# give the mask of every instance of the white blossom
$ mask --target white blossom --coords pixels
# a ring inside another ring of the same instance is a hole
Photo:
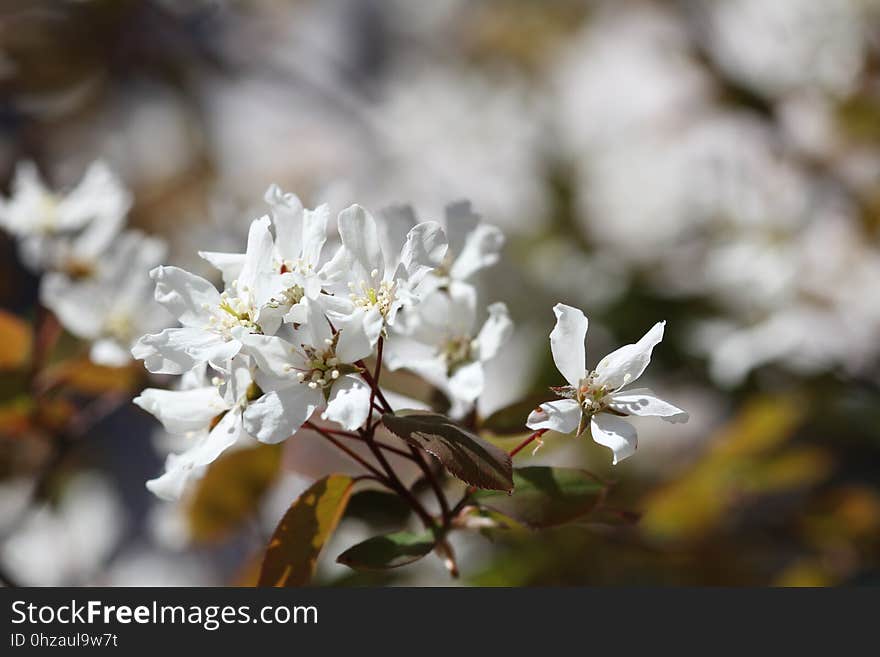
[[[594,441],[612,450],[614,464],[632,455],[637,449],[636,429],[622,418],[628,416],[657,416],[669,422],[687,422],[688,414],[645,388],[632,389],[627,387],[638,379],[648,366],[653,348],[662,340],[665,322],[659,322],[637,343],[624,346],[604,357],[592,372],[586,369],[585,340],[589,321],[580,310],[558,303],[554,308],[557,323],[550,335],[551,349],[555,364],[569,385],[554,389],[563,399],[545,403],[529,415],[527,426],[535,430],[543,429],[580,435],[588,426]]]
[[[19,249],[23,262],[34,271],[55,270],[76,274],[88,273],[94,268],[96,261],[121,229],[131,203],[131,196],[118,179],[103,162],[96,162],[91,165],[78,185],[68,192],[53,191],[44,186],[34,163],[24,162],[17,166],[12,185],[12,196],[0,204],[0,225],[19,239]]]
[[[90,357],[93,362],[109,366],[123,366],[131,361],[130,349],[137,338],[145,333],[159,330],[169,325],[172,320],[165,309],[154,301],[149,273],[165,259],[167,248],[162,240],[146,236],[138,231],[127,231],[120,236],[104,256],[98,260],[92,273],[83,277],[73,277],[63,272],[49,272],[41,280],[40,297],[43,304],[55,313],[62,325],[77,337],[91,342]]]
[[[289,322],[302,322],[307,314],[307,305],[317,297],[325,283],[323,271],[319,269],[323,247],[327,238],[328,207],[324,204],[313,210],[305,209],[296,195],[284,192],[275,184],[269,187],[263,199],[271,206],[271,225],[274,232],[272,256],[272,267],[280,276],[273,287],[274,295],[267,303]],[[222,253],[201,251],[200,255],[222,272],[224,283],[228,285],[239,277],[245,262],[246,254]]]
[[[429,272],[440,264],[447,249],[447,241],[441,226],[435,222],[418,223],[404,235],[390,233],[386,240],[382,240],[375,218],[361,206],[353,205],[338,216],[338,228],[342,245],[325,268],[326,277],[334,282],[327,290],[336,294],[326,299],[325,306],[328,316],[347,323],[358,320],[362,325],[371,345],[375,345],[385,328],[393,325],[398,312],[402,307],[415,303],[419,297],[419,287]],[[383,248],[383,241],[389,242]]]
[[[238,356],[232,360],[229,374],[219,373],[209,381],[205,368],[199,368],[196,373],[185,380],[183,388],[178,390],[147,389],[134,399],[134,403],[155,416],[169,433],[184,436],[190,447],[181,453],[172,453],[167,457],[164,474],[147,482],[147,488],[162,499],[175,500],[183,494],[189,481],[199,476],[203,469],[236,444],[247,441],[249,437],[244,427],[243,414],[249,406],[251,399],[259,394],[252,377],[251,365],[246,357]]]
[[[488,318],[477,332],[477,295],[472,286],[457,283],[447,290],[437,290],[426,297],[415,309],[415,316],[409,324],[406,335],[394,336],[389,340],[385,353],[385,360],[391,369],[406,368],[419,374],[446,394],[452,403],[451,415],[460,415],[472,406],[483,391],[485,383],[484,365],[498,354],[501,346],[509,337],[514,327],[504,303],[493,303],[488,308]]]
[[[297,431],[318,408],[324,408],[321,418],[337,422],[349,431],[359,428],[370,414],[370,388],[358,374],[359,368],[356,363],[371,353],[372,349],[359,318],[331,327],[318,304],[311,304],[309,308],[310,317],[300,325],[287,325],[276,337],[252,334],[243,337],[247,352],[252,355],[259,368],[259,383],[265,394],[250,405],[244,417],[247,430],[262,442],[275,443],[282,441]]]
[[[150,273],[156,284],[155,298],[180,321],[182,327],[166,329],[157,334],[143,336],[131,351],[136,358],[144,360],[147,370],[156,373],[180,374],[201,363],[208,363],[220,369],[241,350],[240,336],[250,333],[274,333],[281,324],[284,310],[272,302],[284,287],[281,275],[273,265],[272,255],[274,246],[268,216],[252,222],[246,253],[238,276],[221,294],[209,281],[176,267],[159,266]]]
[[[436,269],[432,271],[428,281],[430,288],[447,286],[453,282],[472,282],[476,274],[498,262],[505,240],[503,232],[497,227],[483,222],[481,216],[473,211],[470,201],[462,200],[445,205],[443,228],[448,242],[446,254]],[[401,235],[418,224],[415,212],[411,205],[394,205],[382,211],[382,217],[386,234],[397,232]]]

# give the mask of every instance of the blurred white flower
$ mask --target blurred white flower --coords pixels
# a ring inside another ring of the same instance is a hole
[[[124,366],[131,361],[131,349],[136,339],[145,333],[159,330],[172,323],[172,318],[153,298],[149,272],[164,261],[167,251],[165,243],[160,239],[148,237],[137,231],[127,231],[117,238],[103,257],[96,261],[93,271],[87,276],[76,278],[61,272],[49,272],[42,278],[40,289],[41,302],[54,313],[65,328],[77,337],[91,342],[90,358],[94,363],[109,366]]]
[[[592,372],[586,369],[585,342],[588,320],[580,310],[559,303],[554,308],[557,323],[550,335],[551,347],[554,363],[569,385],[554,390],[564,399],[545,403],[530,414],[526,425],[533,430],[548,430],[579,435],[589,426],[593,441],[612,450],[614,465],[636,452],[637,435],[634,427],[621,418],[631,415],[642,416],[657,416],[669,422],[687,422],[689,414],[657,396],[648,388],[624,389],[639,378],[648,366],[653,348],[662,340],[665,322],[658,323],[637,343],[624,346],[604,357]]]
[[[386,204],[404,199],[417,207],[438,210],[451,198],[469,198],[494,223],[516,233],[535,234],[546,222],[549,199],[543,180],[545,174],[543,157],[546,135],[543,110],[518,79],[502,77],[493,80],[452,69],[432,68],[406,71],[390,80],[379,103],[372,110],[372,119],[380,146],[375,161],[368,161],[363,182],[356,185],[364,198]]]
[[[688,52],[689,39],[685,27],[670,13],[653,6],[640,5],[636,12],[630,6],[607,2],[551,64],[554,116],[562,150],[576,159],[587,157],[596,150],[614,149],[621,139],[632,141],[664,131],[674,131],[686,125],[708,105],[711,89],[709,80]]]
[[[109,482],[95,473],[80,473],[64,487],[58,506],[45,504],[31,511],[20,528],[2,545],[2,562],[20,578],[23,584],[31,586],[70,586],[87,584],[99,573],[124,532],[124,516],[120,502]]]
[[[117,178],[103,162],[96,162],[91,165],[78,185],[68,192],[53,192],[44,185],[34,164],[29,161],[17,165],[10,199],[0,201],[0,225],[19,239],[19,249],[23,262],[34,271],[54,270],[77,274],[88,273],[93,269],[96,260],[120,231],[131,203],[130,195]]]
[[[834,95],[844,95],[850,91],[863,66],[867,36],[859,5],[867,4],[856,0],[720,0],[703,5],[706,26],[705,41],[708,50],[721,67],[740,82],[768,95],[775,96],[806,88],[822,90]]]

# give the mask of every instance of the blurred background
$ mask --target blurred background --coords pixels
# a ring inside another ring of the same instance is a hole
[[[168,0],[0,0],[0,181],[6,194],[16,162],[31,159],[53,187],[73,186],[94,159],[107,161],[134,195],[128,224],[168,240],[171,263],[212,276],[197,250],[240,250],[270,182],[297,193],[308,207],[327,201],[335,213],[354,201],[376,210],[393,202],[411,202],[424,220],[442,216],[443,204],[463,197],[508,236],[503,258],[482,280],[483,302],[506,301],[517,328],[512,341],[491,366],[482,416],[560,383],[547,344],[556,301],[578,306],[589,316],[588,363],[639,337],[658,319],[669,321],[647,382],[691,414],[690,424],[639,423],[640,453],[612,469],[609,452],[585,440],[549,435],[542,450],[520,462],[582,467],[615,482],[605,514],[564,529],[455,536],[463,578],[453,583],[435,557],[387,574],[360,575],[334,563],[336,553],[397,520],[391,505],[352,504],[319,569],[319,584],[522,585],[822,585],[880,584],[880,3],[876,0],[470,0],[176,1]],[[0,296],[4,349],[0,364],[0,565],[7,581],[40,585],[211,585],[253,582],[258,555],[289,502],[331,461],[318,443],[291,440],[279,449],[243,451],[218,461],[195,491],[175,505],[154,499],[143,486],[161,470],[169,441],[155,420],[126,401],[149,381],[139,364],[114,371],[79,361],[66,392],[35,413],[25,387],[28,341],[15,319],[35,322],[38,280],[19,262],[13,240],[0,233]],[[87,399],[92,422],[58,450],[56,432]],[[61,335],[57,358],[75,353],[73,337]]]

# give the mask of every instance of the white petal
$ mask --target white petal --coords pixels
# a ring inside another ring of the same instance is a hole
[[[465,251],[467,240],[480,223],[482,217],[473,211],[471,202],[467,200],[461,200],[447,204],[445,208],[445,230],[449,245],[448,254],[453,258],[457,258]]]
[[[220,366],[234,356],[241,349],[241,343],[236,340],[226,341],[218,335],[195,328],[168,328],[157,334],[142,336],[132,348],[132,354],[136,360],[143,360],[147,370],[153,373],[181,374],[202,363],[209,363]]]
[[[373,347],[378,338],[372,340],[366,329],[365,321],[361,315],[365,311],[360,311],[352,317],[351,321],[338,322],[336,327],[339,332],[339,338],[336,349],[336,355],[342,363],[354,363],[369,356],[373,352]]]
[[[211,310],[220,306],[220,296],[216,288],[207,280],[177,267],[169,266],[161,266],[151,270],[150,275],[156,284],[155,299],[185,326],[206,326]]]
[[[173,500],[178,498],[182,493],[188,480],[194,476],[198,469],[213,462],[227,449],[241,440],[248,439],[244,430],[241,414],[230,410],[210,432],[202,434],[192,448],[179,455],[170,455],[166,463],[166,473],[158,478],[147,482],[147,488],[160,497]]]
[[[326,239],[329,216],[329,206],[324,204],[312,210],[304,210],[303,217],[302,240],[302,251],[301,255],[303,262],[317,268]]]
[[[656,396],[650,389],[644,388],[626,390],[616,393],[611,396],[612,401],[611,406],[614,410],[631,415],[644,416],[658,416],[671,423],[686,423],[690,417],[687,412]]]
[[[491,266],[498,262],[504,242],[504,236],[501,230],[497,227],[485,224],[481,224],[469,235],[464,245],[464,249],[458,254],[450,270],[450,277],[459,280],[466,280],[478,271]]]
[[[166,390],[150,388],[146,389],[138,396],[134,398],[133,403],[155,416],[169,433],[180,434],[207,428],[212,420],[228,408],[226,404],[215,387],[211,386],[188,390]]]
[[[302,250],[303,218],[303,206],[300,200],[294,193],[284,193],[278,185],[272,184],[265,193],[264,200],[272,207],[272,221],[275,231],[275,246],[280,256],[285,260],[294,261],[299,258]]]
[[[449,393],[456,399],[469,403],[472,403],[479,397],[483,390],[485,381],[482,363],[478,361],[474,362],[468,363],[456,369],[452,376],[449,379],[447,385]]]
[[[62,228],[69,229],[84,225],[86,222],[99,223],[106,221],[118,225],[122,225],[117,221],[125,215],[131,203],[131,196],[108,166],[100,160],[91,164],[81,181],[59,204],[58,210],[59,220]]]
[[[366,336],[371,346],[377,343],[385,323],[385,320],[377,307],[369,307],[366,311],[362,311],[362,325]]]
[[[445,234],[439,223],[435,222],[424,222],[413,227],[408,234],[401,255],[401,261],[407,273],[407,279],[412,287],[417,284],[424,276],[440,264],[447,250],[447,242]]]
[[[159,498],[168,501],[174,501],[179,499],[183,494],[190,479],[194,478],[197,471],[190,461],[181,455],[169,454],[165,463],[165,472],[160,476],[146,482],[146,488]]]
[[[101,334],[107,309],[104,303],[106,296],[100,286],[93,281],[76,282],[61,273],[47,273],[42,279],[39,290],[41,302],[55,314],[62,325],[75,336],[88,340],[94,340]]]
[[[342,244],[352,260],[353,272],[354,277],[364,280],[368,280],[375,269],[378,273],[377,277],[380,281],[384,275],[385,265],[375,221],[371,214],[359,205],[353,205],[340,213],[338,220],[338,228]]]
[[[270,392],[249,404],[244,413],[244,421],[247,431],[261,442],[272,444],[282,442],[296,432],[307,421],[323,401],[320,392],[311,389],[304,385],[297,384],[283,390]]]
[[[636,430],[631,424],[620,418],[606,413],[598,413],[591,421],[591,429],[593,438],[595,442],[611,449],[613,453],[613,465],[634,454],[637,448],[637,435]]]
[[[296,372],[290,369],[291,365],[302,359],[294,353],[295,346],[291,343],[278,337],[255,334],[248,334],[240,336],[244,352],[253,357],[259,369],[280,379],[290,379],[295,378]]]
[[[513,324],[509,317],[508,310],[504,303],[498,302],[491,304],[488,308],[489,316],[477,337],[477,343],[479,351],[479,360],[484,362],[493,358],[510,336],[513,330]]]
[[[225,286],[230,286],[233,281],[237,280],[240,276],[245,259],[245,254],[199,251],[198,255],[209,263],[220,272]]]
[[[561,399],[544,403],[529,415],[526,422],[527,427],[534,430],[547,429],[561,433],[574,433],[579,426],[582,414],[582,410],[579,404],[574,399]]]
[[[363,425],[370,412],[370,402],[371,390],[358,376],[348,375],[341,378],[333,385],[330,398],[321,418],[336,422],[341,425],[347,430],[353,431]]]
[[[554,361],[559,371],[570,385],[578,386],[586,371],[585,339],[588,327],[588,321],[581,310],[562,304],[556,304],[553,309],[556,319],[556,324],[550,335],[551,349]]]
[[[249,231],[247,245],[244,262],[238,279],[237,290],[239,296],[253,293],[262,283],[263,277],[274,272],[273,263],[273,240],[269,229],[270,221],[269,216],[264,216],[252,222]]]
[[[619,389],[623,386],[634,382],[645,370],[650,362],[652,350],[663,339],[665,321],[656,323],[637,343],[623,346],[602,359],[596,367],[597,382],[613,390]]]
[[[102,338],[92,343],[89,356],[93,363],[107,367],[123,367],[129,364],[132,358],[128,344],[124,346],[112,339],[106,338]]]

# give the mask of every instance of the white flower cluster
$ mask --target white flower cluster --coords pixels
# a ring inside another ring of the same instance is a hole
[[[54,192],[45,186],[33,164],[27,161],[16,168],[10,199],[0,199],[0,226],[16,238],[22,263],[40,275],[40,299],[72,334],[91,343],[90,357],[95,363],[111,366],[123,366],[131,361],[129,350],[136,338],[145,332],[161,328],[171,323],[168,314],[154,303],[146,274],[165,259],[167,249],[163,241],[134,230],[124,230],[126,216],[131,204],[131,195],[102,161],[92,164],[78,185],[66,193]]]
[[[169,433],[189,435],[191,448],[168,457],[165,474],[147,484],[158,496],[173,499],[180,495],[189,479],[239,441],[281,442],[301,428],[317,410],[322,418],[352,432],[364,425],[373,410],[373,395],[364,361],[384,347],[384,362],[390,369],[407,368],[417,372],[449,396],[453,414],[468,411],[483,389],[483,364],[495,355],[513,328],[504,304],[489,305],[486,323],[477,331],[478,305],[472,278],[482,269],[496,262],[504,239],[498,229],[482,223],[466,201],[447,207],[444,229],[437,221],[418,222],[411,207],[390,207],[377,218],[356,204],[339,213],[337,223],[340,245],[332,254],[326,254],[329,207],[305,209],[298,198],[272,185],[264,197],[271,211],[251,223],[245,253],[199,253],[221,272],[224,286],[220,292],[207,280],[176,267],[160,266],[151,271],[157,301],[179,320],[181,326],[142,336],[131,350],[150,372],[183,375],[177,390],[146,389],[134,402],[157,417]]]

